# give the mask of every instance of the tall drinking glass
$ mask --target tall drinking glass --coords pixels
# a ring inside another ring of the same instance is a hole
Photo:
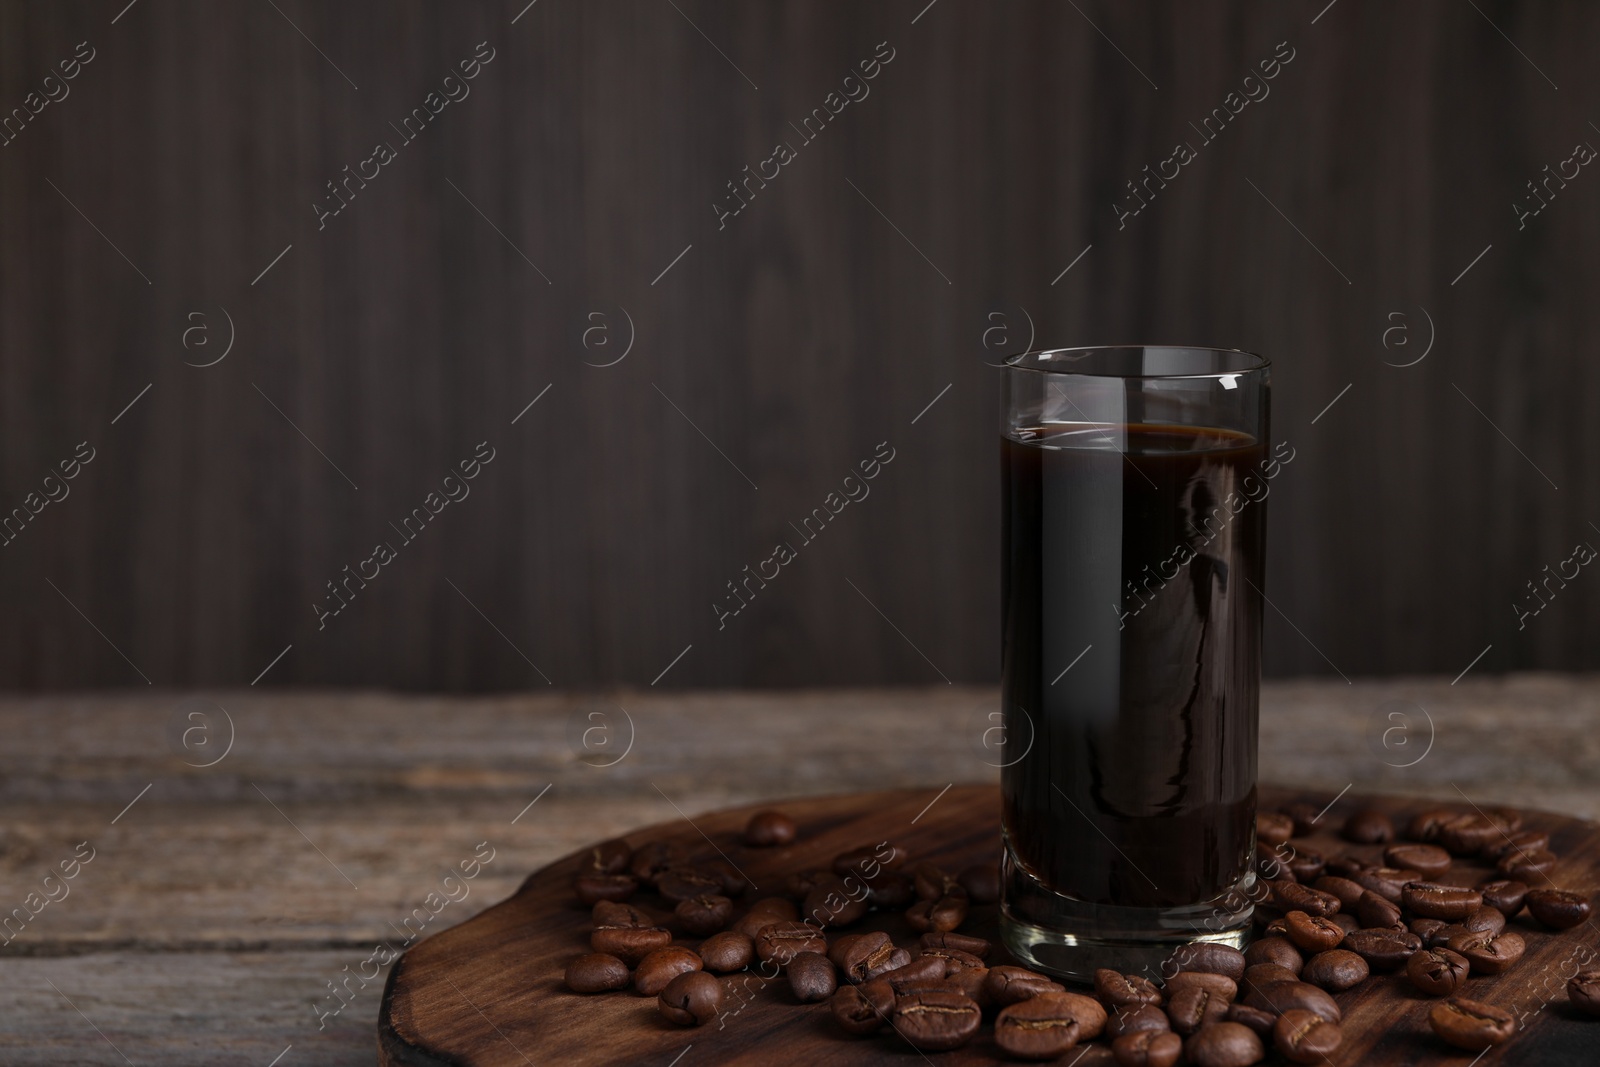
[[[1011,952],[1032,966],[1085,981],[1101,966],[1155,978],[1179,945],[1202,940],[1243,947],[1252,914],[1265,500],[1280,463],[1269,450],[1269,371],[1266,359],[1243,352],[1201,348],[1121,346],[1027,352],[1006,361],[1001,445],[1003,496],[1003,866],[1002,935]]]

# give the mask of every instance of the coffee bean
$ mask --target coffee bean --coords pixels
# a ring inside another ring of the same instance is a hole
[[[1369,867],[1353,873],[1351,879],[1382,898],[1399,905],[1403,888],[1407,882],[1420,881],[1422,876],[1418,871],[1411,869],[1384,867]]]
[[[787,977],[794,996],[802,1003],[815,1003],[830,998],[835,992],[837,985],[834,964],[825,956],[816,952],[807,951],[798,953],[792,958],[786,968]]]
[[[648,926],[657,925],[656,920],[642,909],[632,904],[602,900],[595,903],[591,911],[591,917],[595,925],[634,926]]]
[[[1297,881],[1296,877],[1289,867],[1290,850],[1288,846],[1273,847],[1259,841],[1256,846],[1255,861],[1256,871],[1260,880],[1271,882],[1278,881]]]
[[[1309,848],[1301,847],[1287,858],[1287,867],[1299,882],[1312,882],[1325,872],[1326,861],[1322,854]]]
[[[1415,919],[1408,924],[1408,929],[1427,944],[1431,943],[1432,937],[1435,933],[1448,925],[1441,920],[1433,919]]]
[[[833,872],[843,878],[851,874],[859,874],[869,880],[875,878],[882,872],[897,870],[903,866],[908,858],[908,853],[903,848],[885,840],[875,845],[864,846],[838,854],[832,861]]]
[[[1317,954],[1307,960],[1301,975],[1301,980],[1333,992],[1340,992],[1351,988],[1369,976],[1369,966],[1362,956],[1346,949],[1334,949]]]
[[[673,978],[688,972],[701,970],[703,965],[698,955],[686,948],[670,946],[652,951],[640,960],[634,970],[634,985],[637,992],[647,996],[658,996]]]
[[[1418,870],[1427,879],[1438,878],[1449,871],[1452,862],[1449,852],[1435,845],[1416,843],[1395,843],[1384,850],[1384,864],[1394,868]]]
[[[985,994],[990,1003],[999,1006],[1007,1006],[1044,993],[1055,993],[1064,992],[1064,987],[1044,975],[1020,967],[1010,966],[998,966],[989,969],[984,984]]]
[[[1294,836],[1301,837],[1310,835],[1317,830],[1317,821],[1322,813],[1324,806],[1303,802],[1297,802],[1286,806],[1280,810],[1294,822]]]
[[[1459,815],[1443,824],[1439,833],[1439,843],[1455,856],[1470,856],[1480,852],[1485,845],[1500,835],[1500,827],[1486,816],[1474,813]]]
[[[908,989],[918,986],[942,986],[945,975],[945,964],[943,960],[931,957],[926,959],[914,958],[897,968],[883,973],[878,979],[889,983],[898,996],[904,994]]]
[[[798,828],[794,819],[784,813],[773,810],[763,810],[752,815],[745,828],[743,838],[745,844],[752,847],[767,847],[784,846],[792,843],[797,837]]]
[[[1341,832],[1342,836],[1348,841],[1366,844],[1377,844],[1392,841],[1394,837],[1394,826],[1387,815],[1374,809],[1364,809],[1356,812],[1347,818]]]
[[[1242,1003],[1234,1003],[1229,1006],[1225,1021],[1237,1022],[1247,1026],[1263,1038],[1271,1037],[1278,1016]]]
[[[1474,909],[1482,905],[1481,893],[1477,890],[1429,882],[1413,881],[1405,884],[1402,889],[1401,906],[1418,916],[1456,922],[1463,918]]]
[[[919,900],[937,900],[955,893],[965,895],[965,890],[961,888],[953,877],[936,864],[925,862],[915,865],[910,871],[916,894]]]
[[[1338,1005],[1328,993],[1317,987],[1304,982],[1295,981],[1275,983],[1266,987],[1252,989],[1246,999],[1246,1003],[1261,1010],[1281,1014],[1292,1009],[1306,1010],[1332,1022],[1341,1022],[1342,1015]]]
[[[678,902],[675,908],[675,914],[685,931],[693,935],[704,936],[715,933],[725,928],[732,917],[733,903],[727,897],[718,895],[701,895]]]
[[[867,900],[872,907],[888,910],[900,910],[910,905],[915,899],[914,886],[910,877],[902,872],[891,871],[880,873],[876,878],[864,880],[868,891]]]
[[[1413,817],[1408,824],[1405,836],[1414,842],[1431,843],[1439,841],[1443,826],[1459,816],[1459,812],[1443,808],[1425,811]]]
[[[748,966],[754,955],[754,946],[751,938],[735,931],[725,931],[713,935],[702,942],[697,950],[706,970],[721,973],[728,973],[741,970]]]
[[[820,879],[815,883],[801,904],[800,910],[803,917],[814,920],[817,925],[825,927],[843,927],[852,925],[864,918],[869,909],[865,885],[853,876],[849,880],[831,875]]]
[[[1298,950],[1286,937],[1270,937],[1255,941],[1244,951],[1247,965],[1266,963],[1277,964],[1298,975],[1303,963],[1303,958]]]
[[[1567,985],[1568,998],[1574,1009],[1583,1014],[1591,1016],[1600,1016],[1600,969],[1580,972],[1569,979]]]
[[[1189,985],[1171,993],[1165,1008],[1171,1027],[1176,1032],[1185,1036],[1195,1033],[1205,1025],[1224,1020],[1229,1001],[1200,986]]]
[[[1264,988],[1275,983],[1299,981],[1300,970],[1291,970],[1276,964],[1266,963],[1249,966],[1242,980],[1241,988],[1247,991]]]
[[[733,924],[732,929],[749,937],[754,941],[762,928],[773,923],[794,921],[798,919],[798,910],[792,902],[784,898],[772,897],[756,901],[748,912]]]
[[[832,871],[819,869],[790,872],[781,882],[781,890],[783,897],[797,904],[805,899],[815,885],[824,878],[837,877]]]
[[[1276,1022],[1273,1033],[1273,1044],[1284,1057],[1297,1064],[1313,1064],[1331,1062],[1329,1058],[1342,1044],[1342,1032],[1339,1024],[1330,1022],[1310,1012],[1296,1009],[1284,1013]]]
[[[1302,911],[1291,911],[1284,917],[1288,939],[1303,951],[1312,953],[1324,951],[1336,947],[1343,939],[1345,932],[1327,918],[1309,915]]]
[[[887,982],[874,981],[858,986],[840,986],[830,1000],[830,1012],[843,1030],[856,1035],[871,1033],[887,1023],[894,1010],[896,998],[891,986]]]
[[[1341,948],[1355,953],[1365,961],[1369,970],[1383,972],[1395,970],[1405,965],[1410,956],[1422,948],[1422,939],[1409,931],[1386,929],[1363,929],[1348,933],[1341,944]]]
[[[1276,937],[1287,937],[1287,927],[1284,919],[1281,915],[1266,923],[1261,936],[1269,938]],[[1262,909],[1258,908],[1256,914],[1258,921],[1265,916]]]
[[[633,852],[629,862],[629,872],[643,884],[652,885],[658,875],[683,862],[687,857],[687,850],[679,843],[662,841],[651,841],[641,846]]]
[[[701,895],[721,895],[723,888],[722,880],[699,867],[677,866],[659,872],[655,879],[655,888],[660,895],[675,903]]]
[[[1127,1034],[1117,1038],[1111,1045],[1114,1061],[1121,1067],[1174,1067],[1183,1051],[1183,1039],[1171,1031],[1147,1030]]]
[[[672,1022],[681,1026],[703,1025],[718,1016],[723,995],[721,984],[714,976],[698,971],[678,974],[658,994],[658,1012]]]
[[[1534,830],[1521,830],[1489,841],[1480,852],[1481,859],[1492,864],[1496,863],[1507,853],[1514,850],[1534,851],[1548,849],[1549,845],[1549,837],[1546,832]]]
[[[1324,875],[1314,881],[1312,888],[1335,897],[1340,902],[1340,912],[1354,913],[1360,898],[1367,891],[1360,884],[1343,877],[1328,875]]]
[[[617,957],[630,966],[635,966],[646,956],[671,944],[673,934],[665,928],[656,926],[648,927],[609,925],[595,927],[590,938],[590,947],[594,952],[609,954]]]
[[[578,956],[567,965],[564,980],[568,988],[577,993],[591,993],[617,990],[628,986],[630,978],[628,966],[618,957],[601,952]]]
[[[1480,905],[1467,914],[1460,923],[1465,929],[1477,933],[1497,934],[1505,929],[1506,917],[1502,912],[1488,905]]]
[[[776,922],[763,927],[754,939],[756,951],[761,960],[786,966],[795,954],[804,951],[826,953],[827,945],[825,937],[815,927],[803,922]]]
[[[1265,1049],[1261,1040],[1255,1032],[1242,1024],[1223,1021],[1205,1027],[1188,1039],[1183,1049],[1187,1062],[1198,1067],[1249,1067],[1265,1058]]]
[[[1367,862],[1360,857],[1350,854],[1342,854],[1328,860],[1325,866],[1327,874],[1353,880],[1356,873],[1365,870],[1373,869],[1374,865]]]
[[[1293,836],[1294,828],[1293,819],[1281,813],[1258,812],[1256,819],[1257,840],[1274,847],[1284,844]]]
[[[1443,948],[1423,949],[1413,954],[1406,964],[1406,974],[1414,986],[1423,993],[1433,996],[1448,996],[1454,993],[1468,977],[1470,966],[1468,960],[1454,951]]]
[[[1298,910],[1314,916],[1330,916],[1340,911],[1342,907],[1341,899],[1335,895],[1304,884],[1278,882],[1271,885],[1271,903],[1285,912]]]
[[[949,977],[961,971],[987,971],[988,969],[981,959],[960,949],[936,947],[921,947],[915,958],[924,959],[941,959],[944,964],[944,977]]]
[[[972,999],[960,993],[935,991],[909,994],[897,1000],[894,1018],[895,1029],[919,1051],[943,1051],[959,1047],[971,1039],[980,1025],[982,1012]]]
[[[909,952],[895,946],[886,933],[874,932],[857,937],[841,955],[835,955],[834,960],[845,974],[847,981],[858,984],[875,978],[904,966],[912,961]]]
[[[1234,947],[1219,943],[1202,941],[1184,945],[1173,953],[1169,960],[1181,971],[1205,972],[1224,975],[1236,981],[1242,976],[1247,963],[1243,953]]]
[[[1432,932],[1425,940],[1425,946],[1430,948],[1447,946],[1450,941],[1459,936],[1463,938],[1474,934],[1461,924],[1447,924]]]
[[[1361,928],[1360,921],[1354,916],[1345,914],[1341,912],[1328,917],[1332,921],[1344,931],[1346,935]]]
[[[1496,935],[1463,932],[1459,935],[1451,937],[1447,944],[1448,949],[1465,957],[1471,966],[1472,972],[1478,974],[1498,974],[1504,972],[1521,959],[1525,952],[1525,943],[1521,935],[1514,932],[1506,932]]]
[[[934,931],[939,932],[953,931],[965,921],[968,909],[968,899],[964,893],[959,896],[946,896],[936,900],[921,900],[906,912],[906,919],[913,929],[922,932]]]
[[[1554,867],[1558,860],[1556,854],[1546,849],[1525,850],[1519,848],[1508,851],[1497,861],[1496,869],[1505,878],[1528,882],[1542,881],[1544,876]]]
[[[586,905],[593,905],[600,901],[615,902],[627,901],[637,890],[640,883],[628,874],[584,873],[575,877],[573,884],[575,893],[580,901]]]
[[[1531,916],[1539,923],[1549,928],[1559,930],[1569,929],[1582,923],[1591,914],[1591,907],[1587,896],[1570,891],[1539,889],[1529,891],[1525,898],[1525,904]]]
[[[1166,1031],[1171,1030],[1171,1022],[1161,1008],[1149,1004],[1137,1006],[1129,1006],[1114,1010],[1108,1016],[1105,1032],[1114,1040],[1126,1034],[1147,1030],[1155,1030]]]
[[[1227,1002],[1233,1001],[1237,996],[1237,983],[1226,975],[1201,971],[1181,971],[1166,980],[1163,990],[1169,1005],[1179,991],[1190,988],[1199,988],[1207,990],[1213,996]]]
[[[1109,968],[1099,968],[1094,973],[1094,989],[1104,1004],[1112,1008],[1146,1005],[1159,1005],[1163,999],[1159,989],[1146,978],[1136,975],[1126,975]],[[998,971],[1004,968],[992,968],[991,973]]]
[[[1515,1031],[1515,1018],[1508,1012],[1490,1005],[1462,998],[1457,998],[1437,1004],[1430,1013],[1429,1021],[1436,1034],[1451,1045],[1469,1051],[1479,1051],[1499,1044],[1510,1038]]]
[[[958,949],[977,957],[980,961],[988,958],[992,948],[991,943],[982,938],[951,932],[929,932],[921,935],[920,944],[922,948],[943,948]]]
[[[1002,1051],[1015,1058],[1030,1060],[1054,1059],[1073,1048],[1082,1036],[1077,1018],[1069,1011],[1064,1011],[1056,1002],[1056,995],[1044,995],[1009,1006],[1001,1011],[995,1021],[995,1042]]]
[[[1363,928],[1373,929],[1386,928],[1396,928],[1402,925],[1402,912],[1398,904],[1368,890],[1357,904],[1357,917]]]
[[[1529,887],[1523,882],[1512,880],[1495,879],[1484,883],[1479,887],[1485,905],[1493,907],[1500,911],[1508,920],[1516,916],[1523,908]]]
[[[632,848],[625,840],[618,838],[599,843],[593,847],[582,857],[579,874],[617,874],[626,872],[632,856]]]
[[[997,862],[966,866],[957,874],[957,881],[967,892],[973,904],[982,905],[996,903],[1000,896],[1000,870]]]

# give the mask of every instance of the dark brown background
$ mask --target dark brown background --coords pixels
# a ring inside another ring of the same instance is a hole
[[[1045,344],[1162,340],[1244,347],[1276,360],[1275,435],[1297,449],[1271,500],[1268,662],[1273,673],[1456,673],[1492,643],[1476,670],[1600,667],[1593,627],[1600,579],[1585,572],[1521,632],[1511,605],[1526,582],[1599,534],[1600,432],[1594,417],[1600,178],[1586,170],[1520,233],[1510,205],[1541,170],[1591,140],[1600,9],[1580,2],[1296,3],[776,3],[538,0],[464,4],[101,1],[0,4],[0,109],[9,111],[85,39],[98,55],[0,156],[0,508],[12,508],[84,439],[98,457],[0,556],[0,684],[13,688],[246,683],[292,644],[262,682],[453,689],[516,688],[552,684],[649,683],[690,644],[661,686],[986,681],[998,672],[996,377],[981,364],[991,312]],[[718,633],[711,603],[885,439],[897,459],[751,606]],[[498,458],[321,633],[311,604],[483,439]],[[1145,212],[1119,232],[1112,202],[1284,40],[1297,57]],[[884,40],[897,52],[870,88],[720,233],[712,203]],[[321,233],[311,204],[483,40],[497,58]],[[597,310],[623,335],[622,307],[638,334],[623,363],[581,341]],[[184,349],[190,312],[204,313],[212,347]],[[1384,349],[1390,312],[1405,313],[1412,344]],[[225,339],[224,307],[237,328],[229,358],[203,370]]]

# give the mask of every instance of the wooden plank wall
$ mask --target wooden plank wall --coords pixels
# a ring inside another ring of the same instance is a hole
[[[772,686],[990,681],[998,670],[996,379],[983,360],[1002,346],[1156,340],[1243,346],[1275,358],[1275,434],[1297,450],[1271,500],[1268,661],[1272,673],[1456,673],[1491,645],[1473,670],[1600,668],[1593,627],[1600,581],[1570,559],[1577,542],[1600,544],[1596,337],[1600,185],[1573,146],[1600,143],[1593,50],[1600,10],[1582,3],[1323,1],[1205,3],[646,0],[314,3],[309,0],[10,0],[0,5],[0,114],[15,115],[0,149],[0,512],[56,495],[0,549],[0,687],[19,689],[205,684],[313,684],[464,690],[626,684]],[[867,489],[807,544],[793,528],[875,452],[891,454]],[[783,539],[797,552],[736,616],[713,607]],[[1173,176],[1136,215],[1126,185],[1148,166]],[[459,495],[409,541],[395,527],[445,490]],[[326,584],[363,569],[374,578],[333,600]],[[1546,566],[1579,575],[1529,599]],[[1230,104],[1239,110],[1210,141],[1197,127]],[[1561,170],[1537,203],[1525,185]],[[464,460],[477,478],[445,483]]]

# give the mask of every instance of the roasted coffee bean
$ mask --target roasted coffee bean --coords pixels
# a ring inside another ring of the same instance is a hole
[[[863,846],[837,855],[832,862],[833,872],[843,878],[851,874],[859,874],[869,880],[877,877],[881,872],[897,870],[905,864],[909,854],[903,848],[886,840],[875,845]]]
[[[1478,974],[1500,974],[1519,961],[1525,953],[1525,943],[1521,935],[1514,932],[1506,932],[1496,935],[1465,932],[1450,938],[1447,944],[1448,949],[1465,957],[1469,962],[1472,972]]]
[[[1117,1038],[1111,1045],[1114,1061],[1121,1067],[1175,1067],[1183,1051],[1183,1040],[1174,1032],[1163,1030],[1147,1030],[1127,1034]]]
[[[886,933],[877,932],[863,935],[854,941],[841,957],[834,958],[849,981],[858,984],[872,979],[902,967],[911,962],[910,953],[894,945]]]
[[[952,932],[929,932],[921,935],[920,944],[923,949],[938,948],[957,949],[970,954],[981,961],[987,959],[992,949],[991,943],[984,939]]]
[[[1170,994],[1165,1010],[1172,1028],[1176,1032],[1185,1036],[1195,1033],[1203,1026],[1224,1020],[1229,1001],[1200,986],[1186,986]]]
[[[1544,880],[1544,876],[1554,867],[1558,860],[1556,854],[1546,849],[1526,850],[1518,848],[1509,851],[1497,861],[1496,870],[1505,878],[1531,883]]]
[[[1296,877],[1290,869],[1288,862],[1291,849],[1287,846],[1274,847],[1258,841],[1255,855],[1256,871],[1260,880],[1271,882],[1280,881],[1297,881]]]
[[[1469,1051],[1480,1051],[1506,1041],[1516,1030],[1515,1018],[1508,1012],[1493,1006],[1462,998],[1456,998],[1436,1005],[1430,1013],[1429,1021],[1436,1034],[1451,1045]]]
[[[609,954],[617,957],[630,966],[636,966],[646,956],[671,944],[673,934],[664,927],[648,927],[603,925],[595,928],[591,933],[590,946],[594,952]]]
[[[582,859],[579,874],[619,874],[627,871],[632,855],[632,849],[625,840],[618,838],[599,843],[592,847]]]
[[[686,948],[669,946],[649,953],[640,960],[634,970],[634,985],[637,992],[647,996],[658,996],[674,978],[687,972],[702,970],[703,964],[698,955]]]
[[[1271,1036],[1278,1016],[1242,1003],[1235,1003],[1230,1005],[1225,1017],[1227,1021],[1240,1023],[1247,1026],[1264,1039]]]
[[[785,876],[781,885],[782,896],[797,904],[805,899],[815,885],[824,878],[839,877],[830,871],[818,869],[791,872]]]
[[[1301,837],[1310,835],[1317,830],[1317,821],[1322,813],[1324,806],[1303,802],[1296,802],[1286,806],[1280,811],[1294,822],[1294,836]]]
[[[1433,919],[1414,919],[1408,925],[1408,929],[1423,940],[1425,944],[1430,944],[1434,934],[1448,925],[1441,920]]]
[[[936,900],[955,894],[965,895],[966,891],[959,886],[954,877],[935,864],[925,862],[916,865],[910,871],[916,894],[919,900]]]
[[[988,969],[984,987],[985,994],[990,1003],[999,1006],[1007,1006],[1044,993],[1064,992],[1064,987],[1044,975],[1020,967],[1010,966],[999,966]]]
[[[915,899],[914,887],[911,878],[902,872],[891,871],[882,873],[873,879],[864,879],[868,893],[867,900],[872,907],[889,910],[899,910],[908,907]]]
[[[897,1001],[894,1018],[895,1029],[915,1048],[922,1051],[943,1051],[959,1047],[969,1041],[979,1028],[982,1012],[972,999],[958,992],[933,991],[914,993],[901,997]]]
[[[1346,949],[1334,949],[1317,954],[1307,960],[1301,975],[1301,980],[1333,992],[1340,992],[1351,988],[1368,977],[1370,972],[1368,963],[1361,955]]]
[[[1412,954],[1422,948],[1422,939],[1409,931],[1386,929],[1363,929],[1348,933],[1341,944],[1341,948],[1355,953],[1363,959],[1371,971],[1385,972],[1396,970],[1405,965]]]
[[[1325,872],[1326,860],[1322,854],[1309,848],[1302,847],[1295,850],[1287,859],[1287,866],[1298,882],[1312,882]]]
[[[1241,982],[1241,989],[1247,992],[1251,990],[1264,988],[1275,983],[1287,981],[1299,981],[1300,970],[1291,970],[1277,964],[1266,963],[1249,966]]]
[[[1568,1000],[1576,1011],[1589,1016],[1600,1016],[1600,969],[1580,972],[1569,979],[1567,983]]]
[[[1363,809],[1354,813],[1346,819],[1341,832],[1344,839],[1352,842],[1366,844],[1380,844],[1392,841],[1394,837],[1394,825],[1387,815],[1374,809]]]
[[[1529,913],[1540,924],[1552,929],[1561,930],[1569,929],[1578,925],[1588,918],[1591,912],[1591,906],[1586,896],[1575,892],[1537,888],[1526,893],[1525,903]]]
[[[1302,911],[1291,911],[1285,917],[1286,932],[1289,940],[1298,948],[1310,954],[1334,948],[1343,940],[1345,932],[1327,918],[1309,915]]]
[[[1398,904],[1368,890],[1358,903],[1356,911],[1357,917],[1363,928],[1372,929],[1401,927],[1403,918],[1401,909]]]
[[[724,929],[732,918],[733,904],[727,897],[718,895],[701,895],[678,902],[674,912],[685,931],[698,936],[706,936]]]
[[[957,929],[966,918],[969,904],[964,892],[961,896],[948,896],[935,900],[921,900],[906,912],[906,919],[913,929],[922,932],[949,932]]]
[[[852,925],[865,917],[869,909],[865,885],[853,877],[848,880],[833,875],[818,880],[804,899],[800,909],[803,918],[814,920],[817,925],[825,927],[843,927]]]
[[[1461,813],[1448,809],[1431,809],[1414,816],[1409,822],[1405,836],[1413,841],[1421,843],[1432,843],[1439,841],[1443,826],[1458,817]]]
[[[1361,924],[1356,917],[1342,912],[1327,917],[1348,934],[1361,928]]]
[[[1413,954],[1406,964],[1406,974],[1414,986],[1423,993],[1433,996],[1448,996],[1454,993],[1468,977],[1470,966],[1468,959],[1453,951],[1445,948],[1423,949]]]
[[[1340,898],[1335,895],[1304,884],[1278,882],[1271,885],[1271,903],[1285,912],[1298,910],[1314,916],[1330,916],[1340,911],[1342,906]]]
[[[1287,936],[1287,927],[1284,919],[1281,915],[1264,924],[1262,936],[1267,938]],[[1262,915],[1262,909],[1258,908],[1256,914],[1258,920]]]
[[[1097,995],[1108,1008],[1121,1008],[1130,1006],[1159,1005],[1163,998],[1160,990],[1149,980],[1139,975],[1126,975],[1109,968],[1099,968],[1094,973],[1094,988]],[[1006,968],[992,968],[992,973]]]
[[[1523,816],[1519,811],[1509,808],[1495,808],[1489,810],[1486,814],[1497,826],[1502,836],[1514,834],[1520,831],[1523,826]]]
[[[657,925],[656,920],[641,908],[631,904],[606,901],[595,902],[590,915],[595,925],[628,926],[650,926]]]
[[[765,847],[784,846],[792,843],[797,837],[798,828],[795,820],[783,812],[772,810],[763,810],[752,815],[745,828],[743,838],[745,844],[752,847]]]
[[[1276,964],[1298,974],[1303,964],[1303,958],[1300,952],[1286,937],[1270,937],[1254,941],[1244,952],[1247,965],[1266,963]]]
[[[1312,888],[1335,897],[1340,903],[1340,912],[1353,914],[1361,897],[1367,891],[1360,884],[1343,877],[1329,875],[1325,875],[1313,881]]]
[[[1292,1009],[1308,1010],[1321,1017],[1333,1022],[1341,1022],[1342,1014],[1337,1004],[1328,993],[1317,987],[1304,982],[1295,981],[1278,983],[1262,988],[1252,989],[1247,996],[1246,1003],[1253,1007],[1280,1015]]]
[[[1449,872],[1452,861],[1449,853],[1438,846],[1418,843],[1395,843],[1384,850],[1385,864],[1393,868],[1418,870],[1427,879],[1437,878]]]
[[[1267,812],[1258,812],[1256,819],[1256,832],[1258,841],[1274,847],[1284,844],[1293,836],[1294,828],[1293,819],[1281,813]]]
[[[1488,905],[1481,905],[1471,910],[1458,924],[1471,932],[1480,933],[1497,934],[1505,929],[1506,917],[1502,912]]]
[[[1266,1056],[1262,1039],[1252,1030],[1242,1024],[1224,1021],[1207,1026],[1188,1039],[1184,1046],[1184,1054],[1187,1062],[1198,1067],[1248,1067],[1261,1061]]]
[[[1420,872],[1410,869],[1383,867],[1365,868],[1351,875],[1351,879],[1377,895],[1396,904],[1401,903],[1401,895],[1405,883],[1422,880]]]
[[[1236,981],[1242,976],[1247,963],[1243,953],[1234,947],[1214,942],[1195,942],[1183,946],[1176,950],[1169,959],[1180,971],[1205,972],[1224,975]]]
[[[1500,827],[1485,815],[1473,813],[1460,815],[1448,821],[1440,828],[1439,843],[1455,856],[1469,856],[1479,853],[1484,846],[1500,835]]]
[[[888,982],[897,994],[902,994],[911,988],[919,986],[930,987],[942,987],[945,975],[945,964],[943,960],[935,958],[920,959],[914,957],[908,963],[880,975],[881,980]]]
[[[656,876],[681,863],[687,858],[687,850],[681,845],[674,842],[652,841],[641,846],[633,852],[629,862],[629,872],[643,884],[653,884]]]
[[[1405,909],[1420,917],[1435,918],[1451,922],[1458,922],[1474,909],[1482,905],[1481,893],[1477,890],[1454,886],[1418,881],[1405,883],[1402,889],[1401,905]]]
[[[1109,1013],[1105,1032],[1114,1040],[1126,1034],[1147,1030],[1167,1031],[1172,1029],[1170,1020],[1161,1008],[1151,1005],[1123,1007]]]
[[[1295,1009],[1285,1012],[1275,1023],[1272,1042],[1280,1054],[1295,1064],[1313,1064],[1331,1062],[1329,1058],[1342,1044],[1342,1032],[1339,1024],[1330,1022],[1308,1011]]]
[[[994,1039],[999,1048],[1013,1058],[1032,1060],[1054,1059],[1073,1048],[1081,1038],[1079,1022],[1071,1012],[1062,1010],[1056,1002],[1058,995],[1044,995],[1007,1007],[1000,1012],[995,1021]]]
[[[958,873],[957,882],[967,892],[972,904],[985,905],[997,902],[1000,895],[1000,875],[998,863],[971,865],[964,868]]]
[[[576,957],[567,965],[564,980],[568,988],[577,993],[592,993],[617,990],[626,987],[630,982],[629,968],[622,960],[615,956],[603,953],[593,953]]]
[[[1487,882],[1479,887],[1485,905],[1493,907],[1500,911],[1508,920],[1514,917],[1522,910],[1529,887],[1523,882],[1512,880],[1495,879]]]
[[[660,895],[674,903],[702,895],[721,895],[723,888],[722,880],[699,867],[677,866],[659,872],[655,878],[655,888]]]
[[[1535,851],[1549,849],[1549,838],[1546,832],[1534,830],[1520,830],[1489,841],[1480,852],[1481,859],[1491,864],[1496,863],[1507,853],[1513,850]]]
[[[614,902],[626,901],[638,890],[639,882],[628,874],[585,873],[577,876],[573,883],[575,893],[580,901],[586,905],[593,905],[601,901]]]
[[[981,959],[963,950],[938,947],[921,947],[915,957],[921,959],[931,958],[943,960],[945,969],[943,977],[948,977],[960,971],[969,970],[987,971],[988,969]]]
[[[793,995],[802,1003],[815,1003],[829,998],[834,994],[837,984],[834,964],[825,956],[819,953],[807,951],[795,954],[786,967],[786,973]]]
[[[879,943],[888,940],[888,935],[881,932],[844,934],[831,938],[827,952],[828,957],[841,971],[845,969],[847,954],[865,939],[870,937]]]
[[[721,984],[714,976],[698,971],[676,975],[658,994],[658,1011],[671,1022],[681,1026],[703,1025],[718,1016],[723,996]]]
[[[843,986],[838,988],[830,1002],[830,1012],[843,1030],[856,1035],[871,1033],[887,1023],[895,1008],[896,997],[890,985],[882,981],[871,981],[859,986]]]
[[[1179,991],[1189,988],[1201,988],[1210,992],[1213,996],[1228,1002],[1237,998],[1237,983],[1226,975],[1201,971],[1181,971],[1166,980],[1163,990],[1169,1005]],[[1239,980],[1243,980],[1242,973]]]
[[[798,919],[799,913],[795,905],[787,899],[774,897],[758,900],[747,913],[733,924],[732,929],[744,934],[754,940],[765,926],[780,922],[792,922]]]
[[[805,951],[826,953],[827,945],[824,935],[814,927],[804,922],[776,922],[763,927],[754,939],[756,951],[761,960],[786,966],[796,953]]]
[[[1374,865],[1367,862],[1361,857],[1346,853],[1329,859],[1326,865],[1326,874],[1353,880],[1356,873],[1365,870],[1374,869]]]
[[[704,940],[697,949],[706,970],[721,973],[728,973],[741,970],[748,966],[754,956],[754,946],[751,938],[735,931],[723,931]]]

